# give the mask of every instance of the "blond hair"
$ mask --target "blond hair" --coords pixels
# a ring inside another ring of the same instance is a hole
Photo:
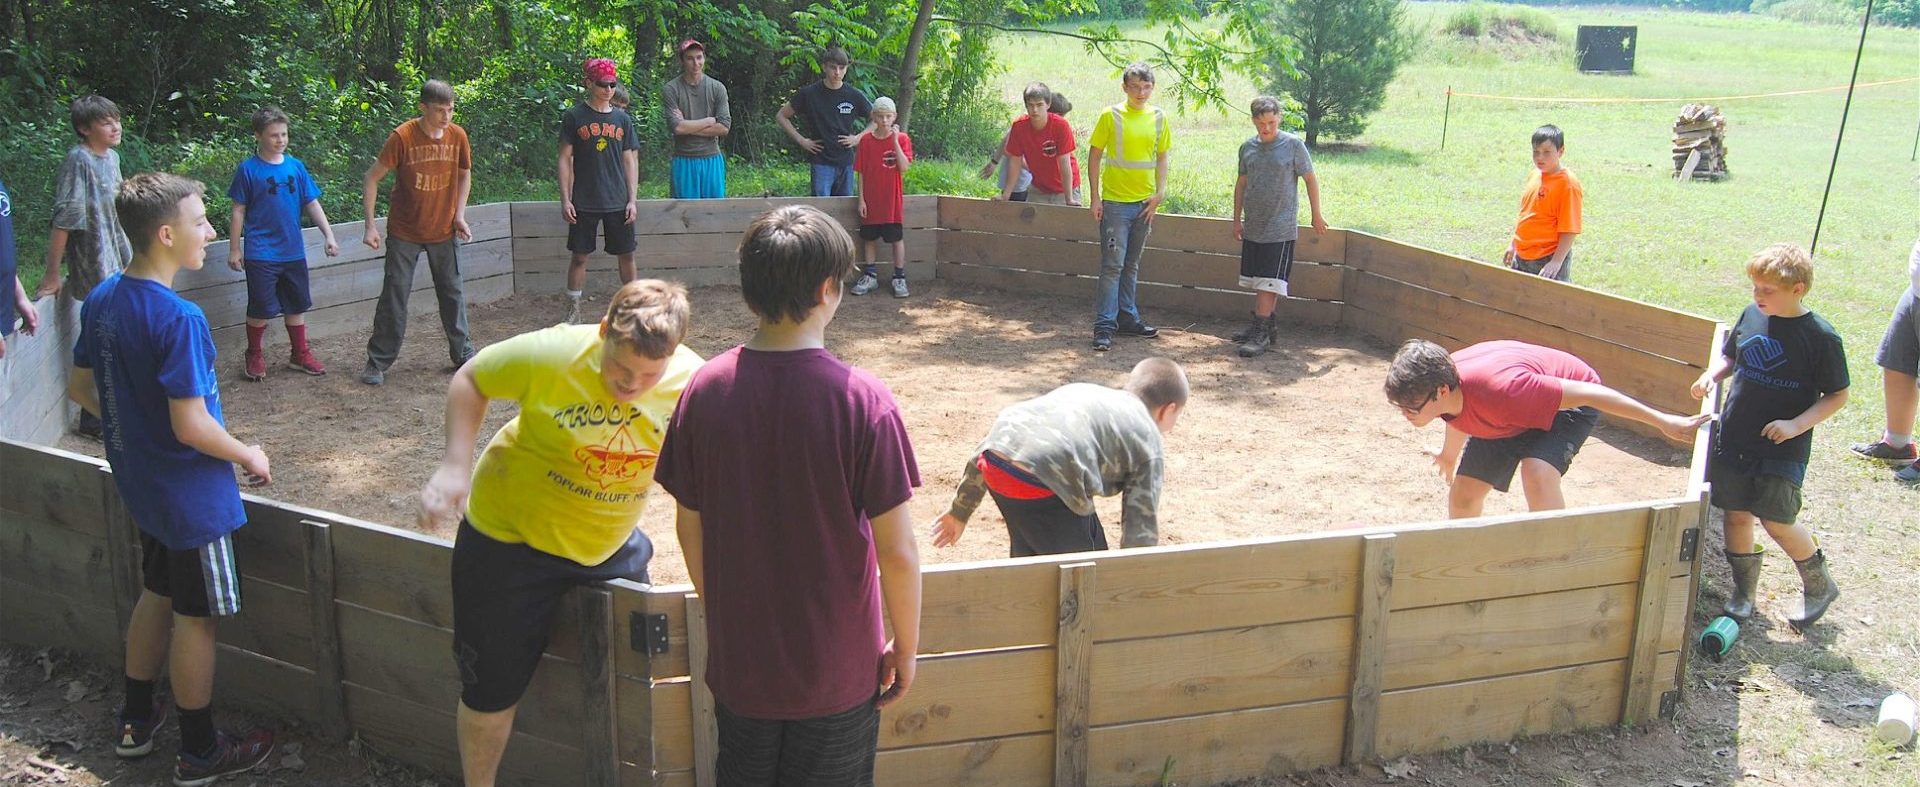
[[[604,333],[608,341],[618,342],[644,357],[657,360],[670,357],[687,334],[690,323],[690,307],[686,289],[682,284],[655,279],[637,279],[622,286],[611,299],[604,323]]]
[[[1788,286],[1804,284],[1810,289],[1813,282],[1813,269],[1810,257],[1804,249],[1792,243],[1776,243],[1757,252],[1749,258],[1745,265],[1745,270],[1750,279],[1765,279],[1772,283]]]

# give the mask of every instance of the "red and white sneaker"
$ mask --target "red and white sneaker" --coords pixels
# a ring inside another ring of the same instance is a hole
[[[310,348],[293,351],[288,362],[289,368],[315,376],[324,375],[326,371],[325,367],[313,354]]]
[[[263,381],[266,375],[266,367],[262,350],[250,349],[244,353],[244,368],[243,373],[246,379],[253,381]]]

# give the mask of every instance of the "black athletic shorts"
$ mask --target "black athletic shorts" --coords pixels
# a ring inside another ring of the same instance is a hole
[[[882,240],[889,243],[901,241],[904,236],[903,223],[888,223],[886,224],[862,224],[858,231],[862,240],[870,241],[875,240]]]
[[[454,619],[453,651],[463,686],[461,702],[474,711],[495,712],[514,706],[522,696],[547,645],[551,622],[562,597],[575,586],[622,578],[647,582],[646,568],[653,552],[650,540],[637,529],[615,554],[597,566],[587,566],[519,544],[500,542],[481,533],[463,519],[456,536],[452,567]]]
[[[1564,475],[1570,467],[1572,461],[1598,422],[1600,411],[1590,407],[1583,407],[1573,410],[1562,410],[1557,414],[1550,430],[1530,430],[1511,437],[1497,439],[1469,438],[1461,457],[1456,473],[1483,481],[1502,492],[1508,491],[1512,476],[1522,459],[1532,458],[1544,461]]]
[[[853,787],[872,787],[880,714],[873,700],[866,700],[848,710],[820,718],[801,720],[769,720],[745,718],[732,713],[722,704],[715,702],[718,731],[717,783],[722,787],[775,785]]]
[[[189,617],[231,616],[239,613],[241,605],[240,577],[230,535],[224,536],[195,549],[174,551],[143,531],[139,536],[142,552],[143,585],[146,590],[169,599],[173,613]]]
[[[623,255],[632,253],[636,250],[635,225],[626,221],[624,209],[608,212],[576,211],[576,222],[569,226],[567,247],[570,252],[584,254],[595,252],[597,236],[604,235],[606,253],[612,255]]]
[[[1242,247],[1239,280],[1240,286],[1257,291],[1273,292],[1283,296],[1287,295],[1296,242],[1292,240],[1268,243],[1243,240]]]

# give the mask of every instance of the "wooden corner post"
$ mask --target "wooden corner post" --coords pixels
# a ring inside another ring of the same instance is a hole
[[[1650,709],[1656,706],[1653,690],[1660,634],[1664,625],[1669,579],[1679,558],[1680,530],[1684,527],[1682,506],[1667,504],[1653,507],[1649,513],[1632,638],[1628,659],[1628,677],[1620,720],[1623,725],[1633,725],[1651,719]]]
[[[708,633],[703,600],[700,596],[690,593],[685,596],[686,618],[689,648],[690,699],[694,757],[695,787],[712,787],[717,784],[716,768],[718,747],[718,734],[715,700],[706,680],[708,653]]]
[[[1396,536],[1391,533],[1369,535],[1364,538],[1352,663],[1353,675],[1348,707],[1343,763],[1353,765],[1370,760],[1375,756],[1380,695],[1382,690],[1391,596],[1394,577]]]
[[[1064,564],[1059,567],[1058,632],[1056,655],[1054,760],[1053,785],[1066,787],[1088,784],[1089,771],[1089,733],[1092,655],[1091,607],[1095,583],[1095,562]]]
[[[331,524],[302,519],[301,526],[307,537],[307,564],[305,568],[315,669],[315,707],[320,715],[317,724],[323,736],[334,741],[346,740],[349,732],[342,679],[342,658],[336,606],[336,577]]]

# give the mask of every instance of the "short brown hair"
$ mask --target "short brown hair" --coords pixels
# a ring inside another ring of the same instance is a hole
[[[77,136],[84,138],[86,129],[103,119],[119,119],[121,115],[120,108],[112,101],[95,93],[75,98],[70,105],[70,122]]]
[[[671,356],[689,331],[691,311],[686,289],[682,284],[655,279],[637,279],[624,284],[611,299],[605,318],[604,329],[607,340],[622,344],[644,357],[657,360]]]
[[[421,86],[419,102],[423,104],[451,104],[455,101],[453,90],[447,82],[437,79],[428,79]]]
[[[1458,389],[1460,382],[1458,371],[1448,351],[1439,345],[1423,339],[1409,339],[1398,349],[1390,365],[1384,388],[1385,395],[1391,403],[1408,409],[1436,393],[1442,385]]]
[[[1253,99],[1250,105],[1250,116],[1256,118],[1266,114],[1279,114],[1281,110],[1280,103],[1275,97],[1263,95]]]
[[[251,129],[257,134],[265,132],[270,126],[277,124],[290,126],[289,117],[279,108],[269,105],[258,110],[251,116]]]
[[[1813,282],[1813,269],[1810,257],[1805,250],[1793,243],[1775,243],[1753,254],[1745,264],[1745,270],[1750,279],[1764,278],[1773,283],[1788,286],[1803,284],[1810,289]]]
[[[1051,108],[1052,92],[1045,83],[1036,81],[1031,83],[1023,90],[1023,104],[1038,101],[1047,102]]]
[[[1055,114],[1064,116],[1072,111],[1073,105],[1064,94],[1050,90],[1049,111]]]
[[[179,202],[190,196],[204,197],[205,185],[199,181],[163,172],[147,172],[134,175],[121,183],[115,195],[116,214],[136,253],[144,253],[156,238],[158,228],[180,219]]]
[[[1135,395],[1145,403],[1150,412],[1168,404],[1185,405],[1190,395],[1189,384],[1181,365],[1165,357],[1149,357],[1136,364],[1130,374],[1125,390]]]
[[[790,319],[795,322],[804,321],[816,306],[815,296],[825,281],[841,282],[854,268],[854,243],[844,228],[835,220],[817,208],[807,205],[788,205],[758,215],[745,232],[738,249],[742,295],[750,310],[764,321],[775,322]]]
[[[850,66],[850,57],[845,50],[838,46],[832,46],[823,50],[819,57],[819,65],[823,68],[828,65]]]
[[[1150,66],[1143,61],[1134,61],[1125,67],[1122,77],[1123,84],[1129,80],[1136,80],[1151,84],[1155,83],[1154,75]]]

